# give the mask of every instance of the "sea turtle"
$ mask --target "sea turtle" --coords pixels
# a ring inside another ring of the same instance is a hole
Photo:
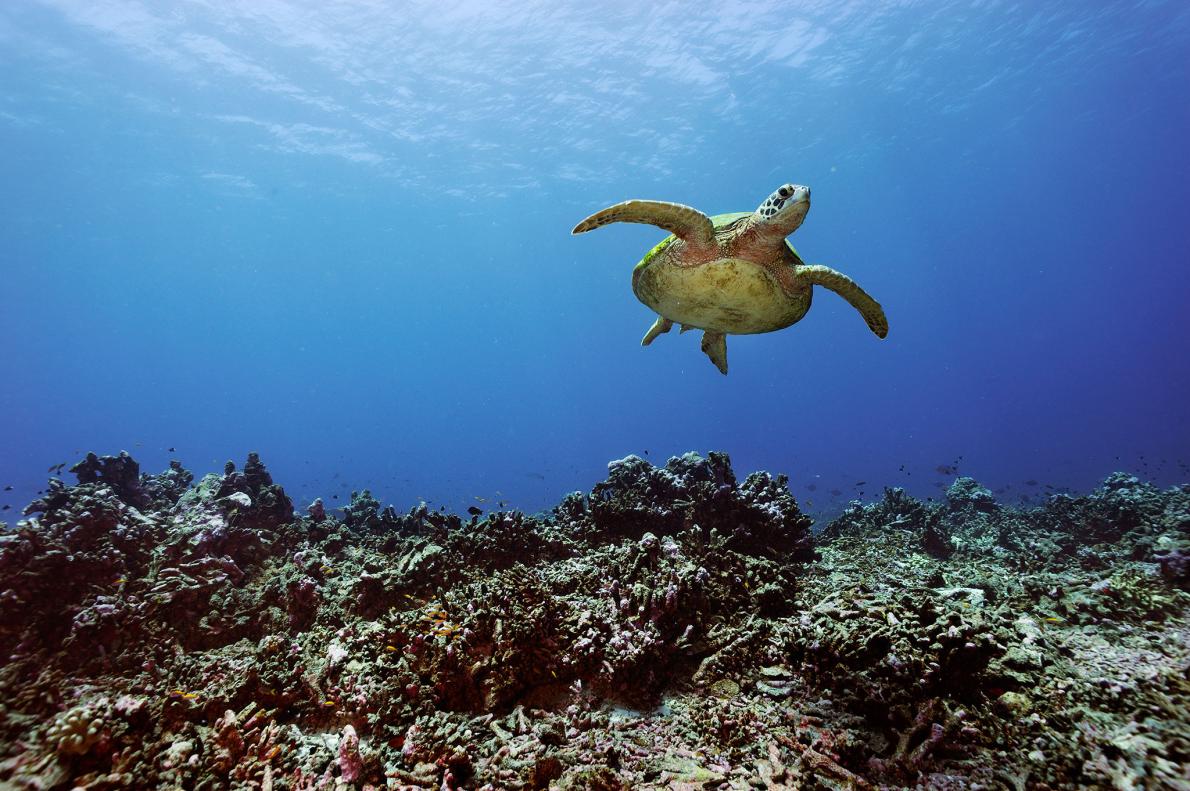
[[[786,183],[773,192],[754,212],[729,213],[709,217],[689,206],[661,201],[629,200],[599,211],[580,222],[571,232],[576,235],[615,222],[649,223],[672,233],[649,251],[633,270],[632,285],[635,296],[659,315],[641,342],[646,346],[678,322],[682,330],[703,329],[702,349],[723,374],[727,374],[726,335],[764,333],[782,329],[799,321],[810,308],[814,284],[838,293],[862,315],[871,330],[882,339],[888,334],[887,320],[879,303],[845,275],[822,265],[806,265],[786,238],[802,224],[811,204],[809,188]]]

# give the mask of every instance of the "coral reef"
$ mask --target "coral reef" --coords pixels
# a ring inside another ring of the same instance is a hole
[[[739,482],[725,453],[687,454],[658,467],[633,456],[610,463],[607,479],[536,516],[509,510],[463,517],[418,506],[402,514],[361,490],[337,518],[317,500],[300,513],[257,456],[197,481],[178,464],[148,476],[124,453],[80,461],[74,487],[55,480],[12,530],[0,533],[0,701],[0,786],[18,788],[322,788],[533,789],[728,788],[931,789],[1190,788],[1190,592],[1190,486],[1162,491],[1120,474],[1086,497],[1057,496],[1026,512],[1002,505],[972,478],[957,479],[941,503],[923,503],[894,488],[870,505],[855,503],[816,537],[782,478],[756,472]]]

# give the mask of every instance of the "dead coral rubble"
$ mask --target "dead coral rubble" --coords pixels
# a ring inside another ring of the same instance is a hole
[[[0,532],[0,693],[0,785],[33,788],[749,788],[1187,788],[1190,642],[1184,560],[1190,550],[1190,490],[1159,491],[1123,475],[1086,498],[1054,497],[1045,507],[1023,512],[1002,506],[971,478],[956,481],[944,503],[926,504],[893,489],[870,505],[854,505],[815,541],[783,478],[757,472],[739,483],[725,454],[674,457],[662,468],[633,456],[615,462],[590,495],[570,494],[547,515],[500,512],[465,519],[419,506],[402,514],[359,491],[338,520],[316,501],[302,517],[256,456],[197,482],[177,463],[158,476],[144,475],[129,456],[89,457],[75,467],[77,486],[54,482],[12,531]]]

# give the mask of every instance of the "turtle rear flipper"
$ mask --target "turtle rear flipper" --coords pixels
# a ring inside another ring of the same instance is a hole
[[[577,235],[614,222],[625,222],[651,224],[666,230],[694,247],[706,247],[714,244],[714,230],[710,218],[692,207],[674,203],[658,201],[630,200],[606,208],[588,217],[575,226],[571,233]]]
[[[701,342],[701,348],[707,355],[724,376],[728,373],[726,336],[723,332],[705,331]]]
[[[669,332],[673,325],[672,321],[659,316],[647,332],[642,340],[641,345],[646,346],[650,345],[655,338],[660,334]]]
[[[871,330],[880,338],[886,337],[888,330],[888,323],[881,305],[850,278],[837,271],[823,265],[807,265],[797,267],[796,272],[797,278],[809,283],[822,286],[840,295],[862,315]]]

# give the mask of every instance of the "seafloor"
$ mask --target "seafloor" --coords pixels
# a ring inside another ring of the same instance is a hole
[[[894,488],[870,505],[855,504],[816,536],[781,478],[758,472],[738,481],[725,454],[672,458],[662,469],[634,456],[615,462],[589,495],[570,494],[547,515],[500,512],[464,519],[421,506],[401,515],[361,491],[339,519],[315,503],[300,517],[256,456],[198,481],[177,463],[159,475],[143,475],[128,455],[87,459],[74,466],[75,487],[56,481],[0,539],[0,788],[469,788],[1190,789],[1190,485],[1162,491],[1122,473],[1085,498],[1057,495],[1030,511],[1003,506],[969,477],[956,479],[943,503],[923,503]]]

